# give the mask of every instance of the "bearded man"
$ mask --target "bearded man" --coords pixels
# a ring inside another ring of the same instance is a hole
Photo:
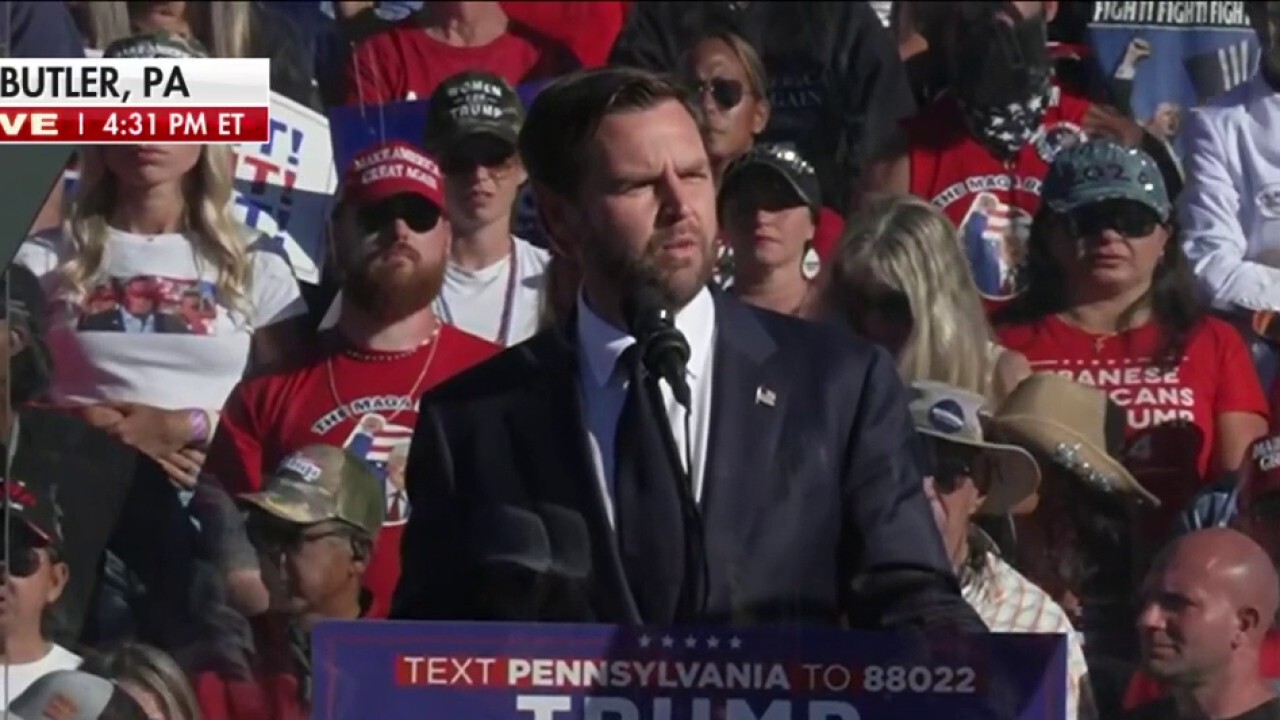
[[[888,354],[840,329],[760,310],[708,288],[715,260],[716,187],[701,131],[701,117],[685,90],[647,71],[611,66],[555,80],[537,96],[520,133],[519,146],[555,250],[581,269],[581,288],[571,317],[423,396],[405,478],[413,513],[403,540],[404,570],[391,616],[412,619],[564,621],[662,625],[704,622],[744,625],[785,622],[986,629],[961,595],[925,496],[903,389]],[[674,348],[675,364],[651,362]]]
[[[204,469],[232,496],[261,489],[264,468],[270,473],[290,452],[318,443],[342,447],[371,466],[385,485],[392,451],[410,437],[416,420],[418,398],[429,388],[496,353],[501,347],[441,322],[431,309],[442,285],[450,241],[450,226],[443,214],[443,186],[436,162],[406,143],[382,143],[353,159],[333,221],[334,256],[342,286],[342,304],[336,326],[321,334],[315,352],[303,353],[290,368],[242,381],[229,397]],[[400,537],[410,510],[397,500],[383,527],[365,573],[365,587],[373,596],[367,617],[385,617],[400,570]],[[394,490],[384,496],[399,498]]]

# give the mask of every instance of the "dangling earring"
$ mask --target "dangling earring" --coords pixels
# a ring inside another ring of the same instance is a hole
[[[805,242],[801,265],[801,273],[803,278],[810,281],[816,278],[821,268],[821,260],[815,248],[812,239]]]

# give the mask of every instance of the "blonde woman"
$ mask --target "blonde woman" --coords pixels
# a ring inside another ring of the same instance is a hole
[[[200,2],[163,1],[131,1],[125,3],[133,31],[143,33],[169,32],[182,37],[198,40],[214,58],[269,58],[271,62],[271,89],[307,106],[318,109],[319,103],[312,62],[303,33],[288,14],[273,7],[278,3],[246,2],[235,0],[208,0]]]
[[[19,250],[17,260],[40,277],[52,310],[47,340],[56,363],[51,398],[57,405],[80,408],[86,419],[156,459],[182,484],[194,483],[203,448],[228,393],[251,364],[271,365],[293,341],[291,326],[280,323],[304,311],[298,286],[284,258],[251,249],[252,234],[230,216],[233,159],[230,147],[186,145],[114,146],[82,147],[80,177],[61,228],[29,239]],[[192,49],[177,38],[154,36],[121,41],[108,48],[107,55],[148,53],[162,45]]]
[[[845,319],[860,333],[894,353],[904,382],[935,381],[984,395],[995,404],[1031,372],[1025,357],[998,347],[952,223],[928,202],[907,195],[877,198],[849,220],[822,292],[824,309]]]
[[[173,659],[158,649],[138,643],[126,643],[103,654],[89,654],[81,670],[115,682],[143,708],[149,720],[200,720],[201,715],[196,696],[186,676]]]

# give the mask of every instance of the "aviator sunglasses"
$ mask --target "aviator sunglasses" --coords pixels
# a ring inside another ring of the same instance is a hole
[[[40,547],[48,547],[37,545],[22,532],[11,534],[8,547],[7,558],[0,557],[0,576],[19,578],[27,578],[35,574],[41,565]]]
[[[742,81],[725,78],[718,77],[703,81],[693,81],[694,96],[700,98],[709,94],[713,101],[720,110],[725,111],[732,109],[741,103],[746,93]]]
[[[483,167],[495,173],[509,169],[515,156],[515,149],[505,144],[490,144],[477,144],[452,152],[444,153],[440,160],[440,166],[443,173],[449,176],[467,176],[473,174],[477,168]]]

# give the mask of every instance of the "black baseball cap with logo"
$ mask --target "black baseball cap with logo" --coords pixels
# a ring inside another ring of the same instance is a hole
[[[11,522],[15,525],[19,525],[30,531],[39,542],[54,548],[60,548],[63,543],[63,537],[60,508],[56,500],[56,489],[51,486],[34,483],[28,483],[14,478],[0,479],[0,485],[3,489],[5,506]]]
[[[438,155],[445,149],[476,137],[489,136],[514,149],[525,117],[525,110],[517,93],[504,79],[494,74],[480,71],[468,71],[452,76],[440,84],[430,98],[427,123],[424,135],[424,144],[428,152]]]
[[[733,162],[725,172],[719,195],[719,202],[722,206],[726,200],[749,184],[750,180],[765,177],[780,179],[788,190],[794,195],[795,205],[807,207],[816,214],[820,210],[822,197],[820,184],[814,167],[791,145],[786,143],[767,143],[757,145]]]

